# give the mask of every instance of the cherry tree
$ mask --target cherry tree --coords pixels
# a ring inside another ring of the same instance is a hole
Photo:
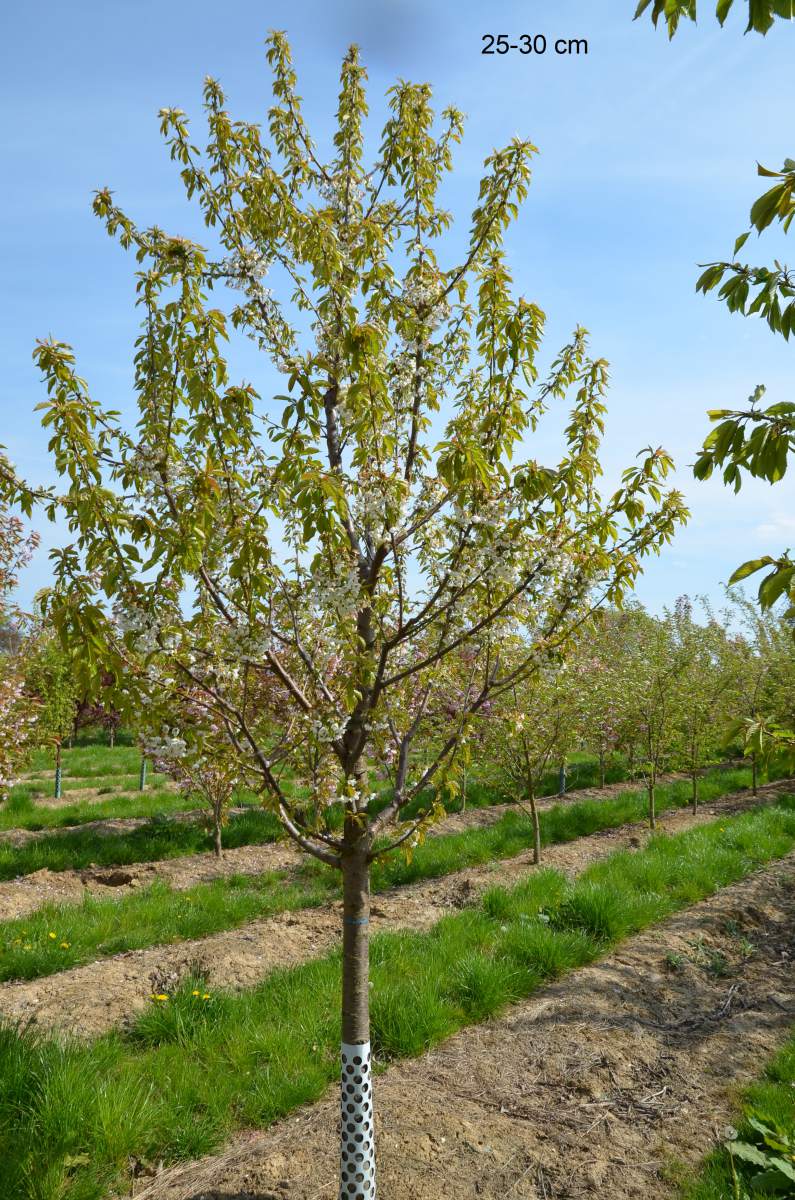
[[[599,612],[577,640],[568,661],[568,679],[575,695],[577,730],[585,746],[597,755],[599,767],[599,787],[605,788],[607,764],[610,757],[621,750],[633,750],[629,726],[632,702],[630,673],[631,641],[624,638],[628,618],[626,613],[610,608]]]
[[[514,683],[502,696],[496,710],[485,723],[485,757],[491,770],[501,779],[507,779],[527,802],[534,834],[534,863],[539,864],[541,860],[540,825],[536,801],[539,784],[550,764],[561,760],[569,749],[574,733],[576,695],[563,662],[546,666]]]
[[[730,641],[705,600],[701,602],[705,620],[702,624],[694,618],[692,603],[687,596],[681,596],[668,620],[673,654],[680,668],[676,681],[676,704],[679,740],[679,756],[691,779],[693,813],[698,810],[698,781],[701,770],[723,747],[730,718],[732,693],[736,678]]]
[[[625,679],[624,737],[645,779],[648,796],[648,816],[650,829],[656,828],[656,787],[659,776],[681,752],[681,683],[687,660],[684,649],[676,644],[673,631],[684,601],[680,599],[674,611],[666,610],[662,619],[657,619],[638,606],[630,609],[624,614],[623,633],[628,660]]]
[[[66,648],[60,641],[55,630],[49,622],[38,619],[32,623],[26,655],[25,690],[37,700],[36,741],[39,746],[53,749],[55,768],[54,797],[60,799],[62,788],[62,750],[64,741],[72,737],[79,706],[77,676],[78,668],[73,646]]]
[[[731,722],[726,739],[739,738],[745,755],[750,758],[752,771],[752,793],[757,795],[759,764],[768,758],[771,750],[778,742],[787,740],[786,730],[781,725],[782,717],[785,722],[792,711],[791,640],[791,623],[780,619],[774,611],[757,607],[737,588],[729,588],[726,593],[730,604],[724,619],[739,626],[739,633],[733,637],[731,647],[733,678],[731,696]]]
[[[18,581],[19,572],[28,564],[39,542],[38,534],[26,532],[23,521],[9,508],[0,495],[0,632],[3,636],[0,651],[0,801],[7,798],[9,789],[15,781],[19,769],[26,761],[31,748],[37,713],[35,704],[25,690],[26,619],[13,602],[13,593]],[[12,470],[0,452],[0,469]]]
[[[343,60],[333,148],[324,156],[305,123],[286,40],[274,33],[267,44],[274,91],[267,140],[259,126],[230,118],[220,84],[206,80],[207,145],[199,151],[182,110],[163,109],[160,125],[189,197],[198,203],[208,229],[208,246],[134,223],[106,188],[95,195],[94,211],[138,262],[137,301],[143,318],[133,360],[137,424],[131,429],[89,393],[67,344],[45,340],[35,350],[48,390],[42,414],[65,494],[41,494],[6,475],[8,494],[62,513],[75,539],[53,555],[55,582],[46,604],[64,639],[79,637],[120,679],[150,720],[164,723],[190,697],[224,733],[228,755],[243,775],[256,774],[264,801],[298,847],[342,872],[342,1197],[375,1195],[368,975],[369,875],[373,858],[413,841],[439,816],[470,721],[554,657],[593,610],[630,590],[646,556],[668,541],[685,515],[682,498],[665,483],[671,464],[663,450],[645,450],[610,494],[597,489],[608,365],[590,357],[581,328],[541,376],[537,364],[545,317],[536,304],[514,293],[502,241],[528,190],[533,144],[518,138],[488,156],[468,231],[447,244],[452,217],[438,201],[462,129],[461,113],[448,107],[437,122],[428,85],[396,83],[374,163],[364,165],[365,73],[355,48]],[[232,379],[223,346],[234,332],[250,337],[262,353],[265,394]],[[569,416],[556,462],[538,462],[525,446],[548,407],[569,397]],[[449,661],[465,648],[469,671],[447,728],[438,735]],[[387,806],[372,812],[371,772],[377,768],[392,785]],[[405,812],[420,793],[431,797],[412,820]],[[519,647],[503,659],[504,639]]]
[[[138,730],[144,762],[151,761],[155,770],[175,780],[181,791],[200,801],[205,808],[215,857],[222,858],[222,831],[227,822],[234,790],[241,781],[241,766],[235,754],[230,754],[230,746],[223,722],[205,703],[201,692],[185,695],[184,691],[178,712],[161,713],[161,717],[171,719],[171,725],[162,719],[155,732],[151,728]],[[154,714],[150,711],[148,726]]]

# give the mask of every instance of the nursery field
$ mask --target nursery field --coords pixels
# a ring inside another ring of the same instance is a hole
[[[749,765],[727,762],[703,769],[694,813],[691,780],[674,774],[657,782],[658,831],[648,830],[646,791],[616,763],[604,789],[594,785],[595,762],[583,753],[567,781],[583,781],[559,797],[557,773],[549,775],[537,803],[543,861],[534,865],[534,828],[525,805],[476,779],[410,856],[396,852],[373,867],[371,1020],[380,1112],[382,1186],[390,1196],[526,1196],[557,1195],[576,1176],[579,1193],[710,1196],[726,1164],[708,1160],[706,1182],[692,1173],[720,1127],[742,1121],[734,1089],[757,1075],[795,1023],[795,965],[789,951],[795,875],[795,784],[762,780],[754,796]],[[47,758],[36,758],[10,795],[0,847],[0,1107],[6,1195],[48,1200],[126,1195],[167,1198],[249,1196],[333,1197],[317,1178],[333,1179],[334,1102],[325,1096],[337,1070],[333,996],[340,983],[338,873],[300,855],[250,793],[238,795],[217,858],[202,814],[166,778],[150,775],[139,792],[137,751],[94,745],[63,752],[64,798],[78,793],[81,805],[52,806]],[[700,1107],[698,1129],[684,1117],[690,1104]]]
[[[583,3],[546,30],[510,3],[489,34],[470,4],[447,19],[428,5],[267,5],[274,27],[255,46],[269,98],[250,74],[256,4],[226,14],[176,0],[156,15],[46,4],[10,6],[3,206],[8,275],[4,381],[14,418],[0,448],[0,1200],[795,1200],[795,560],[790,549],[795,406],[780,389],[788,340],[795,331],[795,273],[774,252],[795,221],[795,161],[787,153],[791,52],[761,50],[793,32],[794,0],[638,0],[623,14]],[[741,153],[766,181],[742,222]],[[143,113],[155,112],[167,170],[148,165]],[[743,51],[719,52],[740,9],[748,18]],[[697,316],[710,293],[734,324]],[[83,214],[92,161],[101,177]],[[230,90],[205,70],[227,65]]]

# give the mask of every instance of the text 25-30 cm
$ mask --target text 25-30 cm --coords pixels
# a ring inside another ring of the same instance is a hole
[[[504,55],[510,52],[517,52],[524,55],[544,55],[549,47],[556,55],[570,56],[588,55],[588,43],[586,38],[570,38],[560,37],[553,40],[548,38],[543,34],[522,34],[512,42],[507,34],[484,34],[482,38],[483,45],[481,53],[487,55],[495,54]]]

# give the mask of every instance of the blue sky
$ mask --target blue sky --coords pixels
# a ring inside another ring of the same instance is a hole
[[[648,570],[637,592],[655,610],[685,591],[720,596],[720,584],[742,559],[795,544],[795,476],[778,485],[748,484],[737,497],[717,482],[696,483],[689,468],[707,428],[706,408],[741,405],[757,383],[767,384],[769,400],[792,398],[792,348],[758,322],[730,316],[721,304],[694,294],[698,263],[728,255],[762,183],[755,176],[756,159],[774,168],[795,152],[790,115],[795,108],[795,24],[779,25],[765,38],[743,35],[740,11],[720,30],[706,7],[699,28],[686,27],[671,44],[647,22],[631,22],[634,0],[572,0],[481,3],[407,0],[299,0],[260,3],[193,0],[44,3],[5,5],[0,34],[3,187],[0,191],[0,261],[2,268],[0,439],[26,477],[51,480],[45,437],[33,411],[43,394],[30,354],[36,338],[50,335],[75,345],[80,371],[103,404],[130,411],[131,346],[136,333],[132,264],[89,211],[92,189],[108,184],[134,219],[199,238],[200,229],[157,133],[157,109],[179,106],[200,121],[201,79],[211,73],[224,83],[233,116],[263,118],[270,93],[262,40],[271,26],[288,30],[308,120],[323,146],[336,97],[338,62],[350,40],[359,42],[367,70],[375,131],[386,88],[398,76],[431,81],[440,107],[455,102],[468,116],[466,136],[445,199],[466,228],[484,156],[517,133],[539,146],[530,197],[509,241],[516,288],[548,313],[548,351],[559,347],[577,322],[590,329],[593,352],[610,359],[612,382],[604,460],[609,480],[646,444],[665,445],[678,461],[677,481],[693,509],[690,525]],[[482,35],[488,32],[588,38],[588,57],[481,56]],[[48,581],[47,549],[61,534],[44,529],[44,545],[23,581],[23,600]],[[769,234],[748,243],[749,258],[767,262],[788,247]],[[268,375],[252,355],[242,352],[240,370],[266,392]],[[542,436],[534,454],[555,456],[554,430]]]

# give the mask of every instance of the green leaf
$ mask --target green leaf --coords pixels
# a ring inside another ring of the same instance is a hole
[[[758,1166],[767,1167],[769,1159],[767,1154],[762,1150],[751,1144],[737,1141],[727,1142],[727,1148],[733,1156]]]
[[[753,560],[749,560],[744,563],[734,571],[729,580],[730,585],[739,582],[759,570],[763,567],[771,564],[774,560],[769,556],[765,556],[761,558]]]

